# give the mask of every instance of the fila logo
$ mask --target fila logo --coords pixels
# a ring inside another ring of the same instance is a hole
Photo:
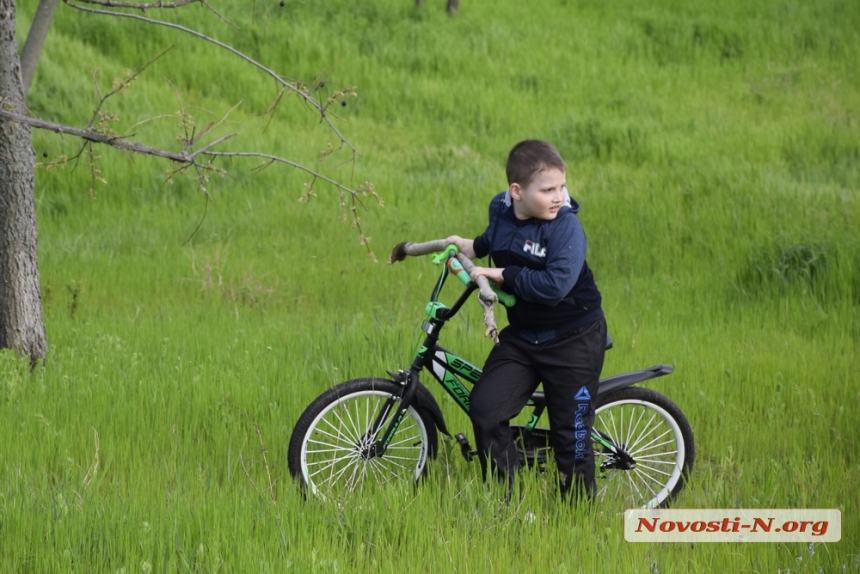
[[[530,240],[526,240],[524,245],[523,250],[536,256],[544,259],[546,255],[546,251],[545,247],[541,247],[539,243],[533,242]]]

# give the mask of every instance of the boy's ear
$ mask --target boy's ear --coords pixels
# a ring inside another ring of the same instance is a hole
[[[521,186],[517,183],[512,183],[509,188],[511,196],[515,201],[520,201],[522,198],[522,190]]]

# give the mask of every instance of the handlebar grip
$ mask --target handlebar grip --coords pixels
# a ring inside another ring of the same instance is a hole
[[[455,275],[464,285],[469,285],[473,282],[470,276],[456,257],[451,256],[447,260],[447,264],[449,271]],[[499,301],[506,307],[513,307],[516,303],[516,297],[499,289],[494,283],[490,282],[490,286],[496,295]]]
[[[499,300],[504,306],[509,307],[513,307],[516,303],[516,296],[503,291],[494,284],[491,284],[491,287],[496,294]]]
[[[454,257],[449,257],[447,261],[447,265],[449,270],[463,283],[468,286],[472,281],[471,277],[469,275],[465,270],[460,262]]]

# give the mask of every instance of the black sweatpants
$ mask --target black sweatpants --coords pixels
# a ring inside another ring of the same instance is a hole
[[[594,419],[594,403],[606,348],[607,328],[605,318],[600,319],[548,342],[536,344],[525,340],[508,327],[500,333],[500,344],[491,351],[481,375],[472,392],[470,411],[479,456],[485,481],[489,472],[495,474],[510,485],[520,464],[509,420],[519,413],[539,384],[543,382],[550,424],[550,439],[558,469],[563,477],[560,486],[562,496],[567,496],[571,489],[574,474],[576,479],[575,494],[582,492],[593,498],[595,491],[595,481],[593,446],[590,435]]]

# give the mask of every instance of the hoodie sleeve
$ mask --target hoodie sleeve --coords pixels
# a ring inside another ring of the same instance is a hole
[[[587,247],[586,237],[578,217],[571,211],[561,218],[554,220],[555,224],[546,247],[546,267],[541,270],[515,266],[508,266],[503,270],[504,284],[513,286],[514,293],[526,301],[552,306],[556,306],[568,295],[575,285],[584,265]]]
[[[477,258],[482,258],[489,255],[492,237],[490,235],[490,231],[496,227],[495,223],[500,214],[504,192],[495,196],[491,201],[489,206],[488,225],[484,232],[473,240],[473,248]]]

